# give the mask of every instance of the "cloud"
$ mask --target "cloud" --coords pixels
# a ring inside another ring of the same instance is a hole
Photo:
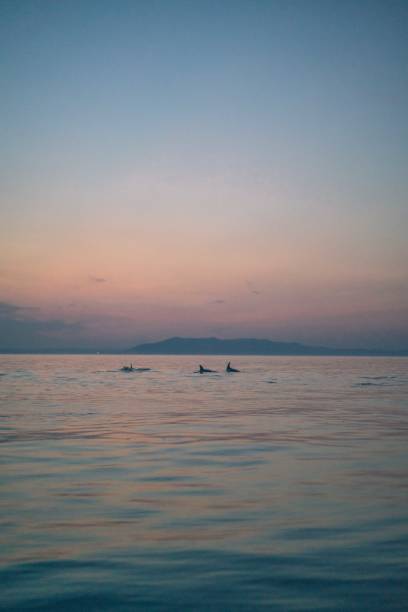
[[[4,302],[0,302],[0,318],[10,316],[15,314],[19,309],[19,307],[15,305],[8,303]]]
[[[210,302],[210,304],[222,304],[226,303],[226,301],[222,299],[215,299]]]
[[[19,320],[25,316],[24,313],[27,311],[38,311],[38,307],[32,306],[17,306],[17,305],[5,302],[0,302],[0,318],[7,317],[9,316],[14,317]]]
[[[33,318],[31,314],[32,311],[39,311],[36,307],[19,306],[15,304],[4,302],[0,302],[0,349],[5,350],[35,350],[64,347],[68,346],[74,342],[73,337],[80,334],[81,326],[79,323],[69,323],[65,321],[57,319],[42,320]]]
[[[255,295],[260,295],[261,293],[261,291],[257,290],[254,286],[254,285],[251,281],[247,280],[246,283],[247,287],[250,292],[251,293]]]
[[[93,275],[89,275],[89,281],[93,283],[103,283],[108,282],[106,278],[94,276]]]

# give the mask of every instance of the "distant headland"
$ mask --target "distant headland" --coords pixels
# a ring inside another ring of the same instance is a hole
[[[137,345],[126,352],[133,354],[156,355],[252,355],[265,356],[269,355],[294,356],[298,355],[323,356],[397,356],[408,356],[408,350],[396,351],[361,349],[340,349],[318,346],[311,346],[290,342],[280,342],[264,339],[245,338],[237,339],[220,339],[215,337],[201,338],[192,338],[175,337],[159,341]]]
[[[312,346],[294,342],[285,342],[266,339],[248,338],[224,339],[213,337],[192,338],[182,337],[173,337],[159,341],[140,344],[131,348],[87,347],[44,347],[40,348],[26,347],[0,347],[0,354],[10,354],[79,355],[95,354],[114,355],[132,354],[149,355],[209,355],[232,356],[236,355],[271,356],[365,356],[383,356],[408,357],[408,349],[394,350],[358,348],[335,348],[323,346]]]

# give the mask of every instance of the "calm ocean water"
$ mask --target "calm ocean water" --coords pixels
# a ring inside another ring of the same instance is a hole
[[[230,611],[251,610],[408,610],[408,359],[386,358],[237,357],[231,363],[243,371],[239,374],[223,374],[226,359],[218,357],[132,357],[134,364],[152,367],[150,372],[125,374],[117,371],[130,357],[106,356],[0,356],[0,435],[1,443],[0,552],[1,610],[198,610]],[[199,362],[220,370],[221,374],[192,375]]]

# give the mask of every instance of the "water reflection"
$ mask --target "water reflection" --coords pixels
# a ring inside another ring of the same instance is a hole
[[[151,371],[123,377],[117,370],[118,357],[80,357],[0,356],[1,445],[3,464],[1,479],[0,524],[3,538],[1,576],[6,609],[120,610],[149,609],[178,610],[321,609],[398,610],[406,595],[408,474],[406,458],[408,427],[406,359],[352,358],[241,358],[239,376],[193,376],[190,358],[152,357],[144,359]],[[225,360],[212,357],[211,365],[222,372]],[[366,381],[382,385],[361,385]]]

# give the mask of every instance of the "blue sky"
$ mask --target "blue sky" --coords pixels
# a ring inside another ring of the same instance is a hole
[[[25,312],[46,343],[65,343],[64,329],[76,343],[115,346],[172,335],[257,336],[337,345],[407,347],[407,190],[408,6],[406,2],[300,2],[112,2],[3,2],[1,8],[1,112],[2,199],[0,301],[10,305],[7,313]],[[61,333],[53,338],[51,321],[61,321]]]

